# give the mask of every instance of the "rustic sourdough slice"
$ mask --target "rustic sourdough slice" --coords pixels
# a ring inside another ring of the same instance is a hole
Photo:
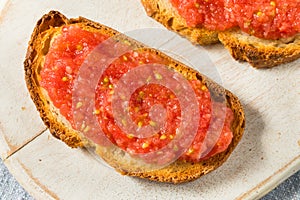
[[[150,49],[139,43],[121,34],[121,37],[144,48],[144,51],[151,51],[156,53],[163,58],[168,60],[170,67],[179,72],[186,78],[196,78],[206,85],[211,91],[212,96],[217,99],[225,93],[227,106],[233,111],[234,117],[231,127],[233,134],[233,139],[229,146],[225,151],[214,156],[206,160],[194,163],[185,161],[177,161],[161,169],[149,171],[138,171],[135,164],[141,161],[130,157],[118,148],[112,147],[106,147],[100,146],[92,142],[78,131],[73,129],[69,122],[61,115],[58,109],[54,106],[46,91],[39,85],[40,76],[40,72],[43,67],[45,57],[47,54],[52,41],[60,32],[64,25],[75,25],[92,32],[97,32],[104,33],[111,36],[118,35],[118,32],[108,27],[81,17],[74,19],[68,19],[63,15],[56,11],[51,11],[40,19],[37,23],[30,40],[26,57],[24,64],[25,72],[25,77],[28,89],[33,100],[44,122],[55,137],[61,140],[71,147],[81,147],[94,148],[96,153],[100,155],[105,160],[118,171],[123,174],[163,182],[177,183],[190,181],[210,172],[218,167],[225,162],[240,140],[244,131],[245,123],[244,113],[241,105],[237,97],[227,90],[224,89],[198,72],[176,61],[164,54],[154,49]]]
[[[192,42],[196,44],[205,45],[211,44],[219,42],[218,38],[218,34],[216,31],[212,31],[204,28],[192,28],[187,26],[185,19],[180,16],[175,8],[171,4],[168,0],[155,0],[151,1],[147,0],[141,0],[142,3],[148,15],[156,20],[162,24],[169,29],[174,31],[183,36],[187,38]]]
[[[195,27],[197,28],[188,27],[184,19],[179,15],[177,11],[172,5],[169,0],[152,0],[154,1],[141,0],[142,3],[148,15],[156,20],[168,28],[176,32],[190,40],[191,42],[202,45],[217,43],[219,41],[229,50],[231,54],[236,60],[249,62],[254,68],[270,68],[285,63],[293,61],[300,58],[300,34],[290,38],[278,40],[271,40],[261,39],[243,32],[239,29],[235,29],[222,32],[212,31],[203,28]]]
[[[268,68],[296,60],[296,59],[300,58],[300,34],[293,37],[277,40],[267,40],[258,38],[244,33],[240,30],[236,29],[218,33],[218,36],[222,44],[229,50],[231,54],[236,60],[245,61],[249,62],[253,67],[260,68]]]

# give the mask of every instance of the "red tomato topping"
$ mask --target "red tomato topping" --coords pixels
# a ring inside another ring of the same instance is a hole
[[[75,26],[67,26],[62,28],[62,32],[53,42],[45,59],[44,67],[42,69],[40,73],[41,78],[40,85],[45,88],[55,107],[59,109],[62,115],[73,124],[72,101],[72,90],[74,78],[77,76],[79,68],[89,53],[101,42],[108,38],[107,36],[100,34],[92,33],[81,29]]]
[[[188,26],[194,27],[197,26],[202,26],[211,30],[220,30],[222,31],[237,26],[241,28],[245,32],[260,38],[271,39],[277,39],[292,36],[300,32],[300,0],[286,0],[282,1],[278,0],[263,0],[259,1],[239,0],[182,0],[170,0],[174,7],[176,7],[181,16],[186,19]]]
[[[165,109],[166,113],[162,120],[164,122],[158,131],[149,137],[141,138],[123,131],[114,119],[112,101],[113,95],[115,90],[114,85],[129,71],[145,64],[167,64],[167,61],[153,52],[149,51],[130,50],[112,61],[99,79],[95,92],[95,107],[88,106],[85,112],[95,116],[105,136],[114,144],[126,151],[135,154],[143,154],[158,151],[173,140],[182,121],[181,110],[179,100],[171,89],[158,84],[146,84],[134,91],[128,103],[128,111],[133,123],[139,127],[147,126],[156,127],[160,123],[160,119],[157,121],[152,121],[151,110],[154,106],[159,104]],[[45,63],[40,73],[41,75],[40,85],[46,90],[55,107],[59,109],[61,114],[70,122],[73,127],[78,129],[101,145],[102,138],[94,133],[92,128],[86,125],[89,117],[82,116],[79,126],[74,119],[74,112],[79,109],[84,107],[85,101],[77,102],[76,107],[72,106],[72,91],[74,87],[74,82],[84,61],[95,48],[95,47],[108,38],[103,34],[86,31],[75,25],[64,26],[61,34],[55,38],[45,59]],[[233,136],[230,128],[233,118],[233,114],[231,110],[219,103],[212,101],[208,88],[198,80],[190,80],[188,82],[195,93],[198,103],[200,119],[196,136],[190,147],[180,158],[181,160],[197,161],[214,155],[225,150],[231,142]],[[154,78],[159,79],[163,79],[163,75],[154,73]],[[121,119],[122,125],[127,126],[129,122]],[[171,158],[175,155],[171,152],[164,156]],[[219,120],[226,111],[224,122]],[[215,136],[219,136],[217,140],[210,139],[210,136]],[[105,58],[105,54],[99,55],[98,59]],[[91,84],[90,80],[87,80],[87,85]],[[93,74],[93,70],[87,73]],[[177,147],[173,146],[175,152]],[[204,140],[207,135],[208,139]],[[92,91],[84,91],[88,93]]]

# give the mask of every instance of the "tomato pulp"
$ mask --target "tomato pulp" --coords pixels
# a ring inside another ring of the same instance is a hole
[[[144,154],[157,151],[165,146],[173,140],[176,135],[176,131],[180,125],[182,118],[182,114],[179,100],[174,93],[168,88],[158,84],[146,84],[138,89],[132,94],[128,103],[128,111],[132,120],[138,127],[149,126],[156,127],[158,121],[153,121],[149,114],[152,107],[158,104],[165,108],[166,112],[164,123],[157,132],[149,137],[140,138],[130,133],[124,132],[117,123],[113,115],[112,98],[115,90],[114,86],[126,73],[133,69],[146,64],[159,64],[168,65],[168,61],[155,53],[154,51],[143,51],[138,49],[136,50],[130,50],[112,61],[100,77],[95,90],[95,107],[90,107],[85,111],[96,117],[101,128],[105,136],[114,144],[124,150],[133,154]],[[76,106],[72,106],[72,98],[75,80],[83,63],[90,53],[102,42],[108,39],[108,36],[97,32],[91,32],[74,25],[63,26],[61,35],[56,36],[45,58],[45,63],[40,73],[41,77],[40,84],[48,93],[49,97],[54,105],[73,127],[92,137],[101,144],[101,136],[91,135],[91,128],[86,125],[87,120],[84,115],[79,126],[73,116],[77,109],[81,109],[86,102],[77,102]],[[198,102],[200,120],[196,135],[191,145],[179,159],[191,161],[197,161],[204,159],[201,155],[212,145],[205,159],[227,149],[232,139],[233,135],[230,128],[233,120],[233,112],[228,107],[223,106],[219,103],[212,100],[208,88],[200,81],[196,79],[187,81],[193,90]],[[209,134],[213,134],[221,128],[219,137],[214,144],[204,143],[205,137]],[[219,124],[218,119],[224,113],[226,113],[224,123]],[[153,78],[160,79],[165,78],[160,74],[154,74]],[[121,120],[122,124],[125,126],[130,122]],[[103,59],[105,55],[99,55],[99,59]],[[90,80],[86,80],[88,86]],[[126,40],[124,44],[128,43]]]
[[[224,31],[233,27],[240,27],[242,31],[260,38],[269,39],[278,39],[293,36],[300,32],[300,0],[263,0],[259,1],[237,0],[171,0],[172,5],[177,9],[179,14],[187,21],[188,26],[195,27],[202,26],[210,30]]]

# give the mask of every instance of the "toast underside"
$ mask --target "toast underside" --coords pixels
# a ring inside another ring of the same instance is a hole
[[[276,40],[266,40],[257,38],[244,33],[239,30],[231,30],[224,32],[220,32],[218,35],[219,39],[223,44],[229,51],[232,56],[237,60],[249,62],[253,67],[260,68],[268,68],[280,65],[281,64],[291,62],[300,58],[300,34],[293,37],[284,39]]]
[[[71,147],[89,147],[96,148],[96,152],[105,160],[117,170],[123,174],[163,182],[179,183],[189,181],[197,178],[212,171],[225,162],[242,137],[245,125],[245,119],[243,109],[237,97],[227,90],[224,89],[199,73],[172,59],[166,55],[157,51],[159,55],[170,61],[170,66],[182,74],[186,77],[196,77],[209,87],[216,96],[225,91],[227,106],[231,108],[234,114],[234,120],[232,124],[233,139],[227,150],[201,162],[194,163],[181,161],[177,161],[162,169],[151,171],[146,171],[138,172],[130,170],[132,162],[126,162],[122,156],[114,151],[107,149],[103,149],[92,143],[88,139],[84,138],[80,132],[73,129],[55,107],[51,103],[51,101],[39,85],[39,72],[42,67],[43,60],[48,51],[51,39],[57,30],[64,25],[73,24],[79,25],[90,31],[98,31],[112,36],[120,34],[117,31],[105,26],[81,17],[74,19],[68,19],[63,15],[56,11],[51,11],[39,20],[34,30],[29,43],[26,59],[24,63],[26,83],[31,96],[45,124],[49,129],[53,136],[61,140]],[[123,35],[128,41],[137,42]],[[157,50],[146,48],[152,52]],[[144,44],[138,43],[142,48]]]

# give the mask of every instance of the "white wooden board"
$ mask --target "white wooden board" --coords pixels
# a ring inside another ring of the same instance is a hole
[[[24,79],[23,64],[28,40],[37,20],[50,10],[57,10],[70,17],[84,16],[112,27],[122,32],[133,33],[144,28],[158,28],[165,31],[163,27],[147,16],[138,0],[116,0],[74,1],[68,0],[62,1],[14,0],[7,3],[0,15],[0,141],[0,151],[1,157],[12,173],[25,189],[38,199],[175,199],[254,199],[261,196],[274,187],[290,175],[300,169],[300,72],[300,60],[268,70],[257,70],[244,63],[239,63],[233,60],[225,49],[220,45],[206,47],[209,56],[217,68],[224,86],[236,94],[244,105],[246,117],[246,128],[243,139],[228,161],[217,170],[193,182],[180,185],[161,184],[122,176],[98,162],[85,151],[78,149],[71,149],[56,139],[52,138],[41,121],[27,91]],[[160,42],[161,49],[173,53],[180,47],[182,52],[189,53],[196,61],[204,58],[189,48],[195,48],[183,39],[161,36],[157,38],[152,35],[153,41]]]

